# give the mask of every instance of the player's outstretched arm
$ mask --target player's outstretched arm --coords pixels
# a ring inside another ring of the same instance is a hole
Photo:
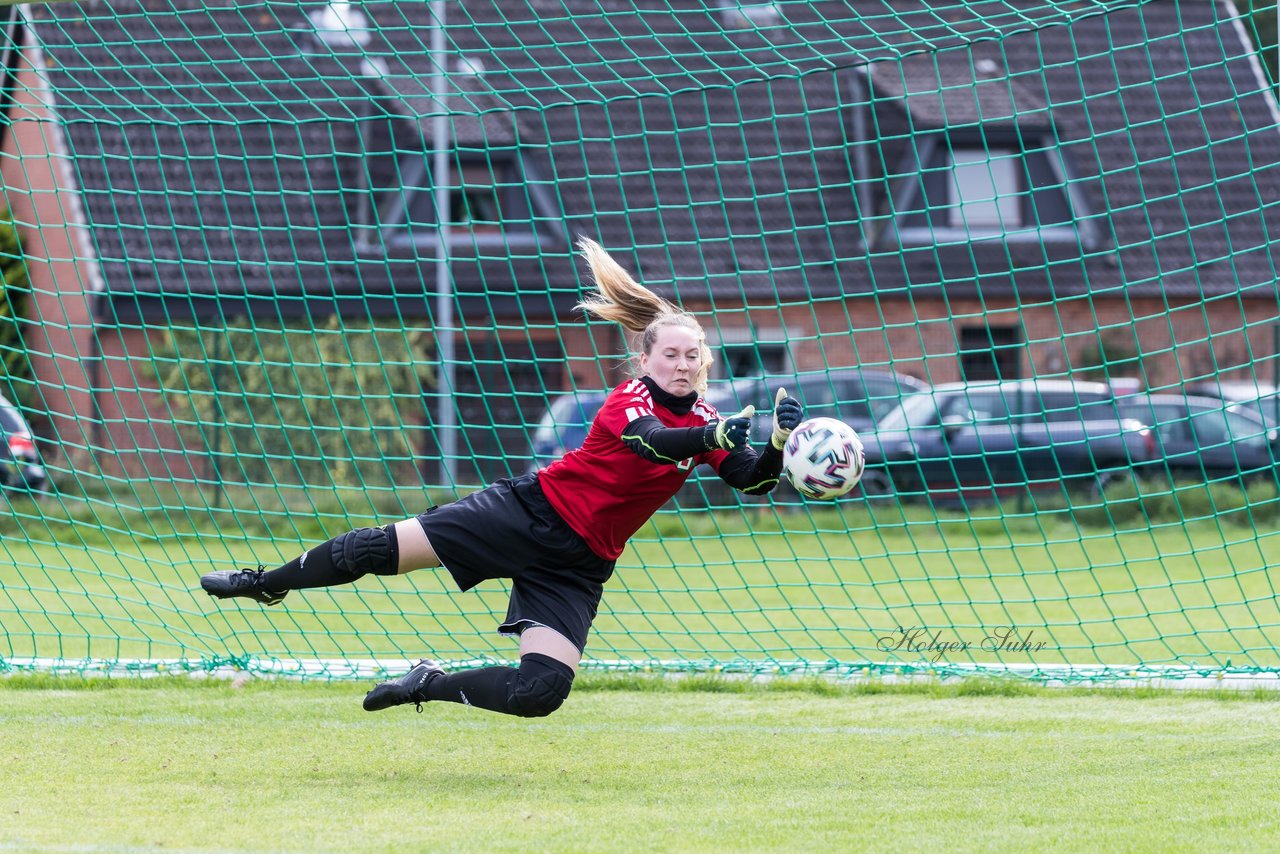
[[[633,421],[624,428],[621,435],[622,442],[635,453],[651,462],[672,465],[708,451],[719,449],[729,451],[739,447],[745,447],[750,429],[750,420],[754,413],[754,406],[749,406],[740,413],[724,420],[711,422],[703,426],[684,428],[668,428],[655,416],[647,415]]]
[[[782,448],[787,438],[803,418],[803,411],[798,400],[787,396],[785,389],[779,389],[776,399],[774,418],[774,428],[771,439],[759,455],[745,443],[721,462],[719,472],[721,478],[732,487],[746,494],[759,495],[769,493],[778,483],[782,467]]]

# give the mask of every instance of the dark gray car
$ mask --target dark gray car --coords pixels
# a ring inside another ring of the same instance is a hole
[[[986,500],[1032,487],[1058,490],[1065,484],[1098,491],[1112,481],[1130,476],[1134,466],[1150,459],[1155,451],[1152,432],[1139,422],[1120,418],[1110,387],[1097,383],[1030,380],[946,385],[908,399],[880,422],[880,430],[864,438],[867,467],[861,484],[866,495],[926,495],[932,500]]]
[[[811,373],[738,379],[723,387],[710,389],[706,398],[723,415],[730,415],[750,404],[765,412],[771,412],[777,389],[783,387],[803,405],[805,418],[830,417],[846,423],[861,435],[875,430],[879,420],[899,406],[904,399],[928,390],[929,386],[918,379],[891,371],[876,369],[844,368]],[[752,441],[758,443],[768,440],[772,430],[772,418],[764,417],[754,419]]]
[[[1118,406],[1122,416],[1140,421],[1152,428],[1156,441],[1158,454],[1151,467],[1153,471],[1166,470],[1170,475],[1215,481],[1227,477],[1272,476],[1277,460],[1277,431],[1268,427],[1255,413],[1234,410],[1224,399],[1176,395],[1141,395],[1119,399]]]
[[[1184,389],[1189,396],[1212,398],[1226,402],[1238,410],[1247,410],[1263,420],[1271,427],[1280,426],[1280,390],[1270,384],[1252,381],[1222,381],[1212,380],[1188,384]]]

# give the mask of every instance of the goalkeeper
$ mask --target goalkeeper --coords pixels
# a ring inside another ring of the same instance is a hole
[[[449,673],[432,661],[422,660],[404,676],[376,685],[363,700],[368,711],[429,701],[449,701],[525,717],[547,716],[568,697],[602,593],[629,538],[680,489],[695,465],[708,464],[733,488],[754,496],[770,492],[778,482],[785,439],[802,420],[801,404],[780,388],[776,396],[772,439],[759,454],[748,443],[753,406],[724,419],[703,399],[712,358],[701,326],[692,316],[641,286],[596,243],[583,238],[579,243],[598,290],[578,306],[591,316],[618,323],[641,338],[634,358],[641,375],[614,388],[594,420],[584,444],[535,474],[499,481],[456,502],[393,524],[347,532],[274,570],[223,570],[202,576],[202,588],[216,598],[247,597],[268,605],[278,604],[290,590],[347,584],[369,573],[389,576],[443,565],[464,592],[489,578],[513,579],[508,613],[498,632],[520,637],[519,667],[500,666]]]

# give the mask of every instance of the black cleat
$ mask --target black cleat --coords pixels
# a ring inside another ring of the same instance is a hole
[[[435,677],[444,673],[443,668],[434,661],[422,659],[404,676],[378,684],[366,696],[362,704],[366,711],[378,711],[398,705],[413,703],[417,705],[417,710],[421,713],[421,703],[428,701],[424,690],[428,683]]]
[[[250,598],[270,607],[284,601],[287,591],[281,592],[270,591],[262,586],[262,579],[266,570],[261,566],[256,570],[228,570],[212,572],[201,576],[201,586],[210,595],[220,599],[240,597]]]

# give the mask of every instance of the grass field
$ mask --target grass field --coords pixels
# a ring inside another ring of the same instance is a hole
[[[661,678],[585,672],[565,708],[547,720],[517,720],[445,703],[368,715],[359,706],[369,682],[309,683],[252,679],[240,687],[213,679],[77,680],[40,675],[0,677],[0,851],[383,851],[1126,850],[1269,850],[1280,845],[1274,793],[1280,781],[1280,696],[1048,689],[1018,679],[930,685]],[[1279,668],[1280,610],[1271,573],[1280,558],[1276,527],[1238,513],[1169,524],[1083,527],[1067,514],[982,512],[951,516],[908,507],[778,514],[767,509],[661,516],[634,541],[609,587],[587,654],[596,663],[787,661],[921,665],[936,653],[877,647],[899,627],[929,627],[946,641],[975,640],[1003,625],[1045,642],[1033,652],[947,649],[942,664],[1178,664],[1213,670]],[[279,609],[212,601],[197,590],[199,574],[210,569],[280,561],[365,519],[313,517],[267,530],[263,514],[210,526],[155,511],[124,513],[114,504],[78,517],[46,508],[0,526],[0,672],[9,658],[362,659],[513,657],[515,645],[492,634],[507,605],[503,586],[459,595],[439,571],[293,595]]]
[[[367,714],[358,705],[364,686],[253,682],[240,689],[204,681],[153,680],[141,687],[84,690],[78,682],[36,678],[0,679],[0,755],[5,765],[0,849],[19,851],[850,851],[854,850],[1061,851],[1275,850],[1280,842],[1274,791],[1280,782],[1280,701],[1153,693],[1077,692],[985,683],[905,688],[673,683],[669,680],[590,677],[556,716],[529,722],[446,703]]]
[[[878,646],[899,627],[925,627],[970,647],[944,656],[951,663],[1189,665],[1205,669],[1280,666],[1274,641],[1280,622],[1272,568],[1280,564],[1280,537],[1274,528],[1226,524],[1223,519],[1119,529],[1080,527],[1062,517],[986,514],[949,518],[890,508],[873,517],[867,513],[663,515],[633,542],[608,589],[588,653],[602,660],[885,662],[918,665],[934,654]],[[459,595],[443,572],[422,572],[403,578],[368,577],[353,586],[293,594],[281,608],[213,602],[198,590],[198,576],[208,569],[281,562],[326,533],[299,540],[225,526],[199,534],[158,536],[137,519],[119,522],[43,520],[0,539],[0,656],[78,658],[402,658],[424,653],[450,660],[512,656],[513,644],[492,634],[505,611],[507,593],[500,583]],[[980,643],[994,628],[1012,626],[1042,645],[1033,652],[983,650]],[[334,534],[359,520],[332,524]]]

